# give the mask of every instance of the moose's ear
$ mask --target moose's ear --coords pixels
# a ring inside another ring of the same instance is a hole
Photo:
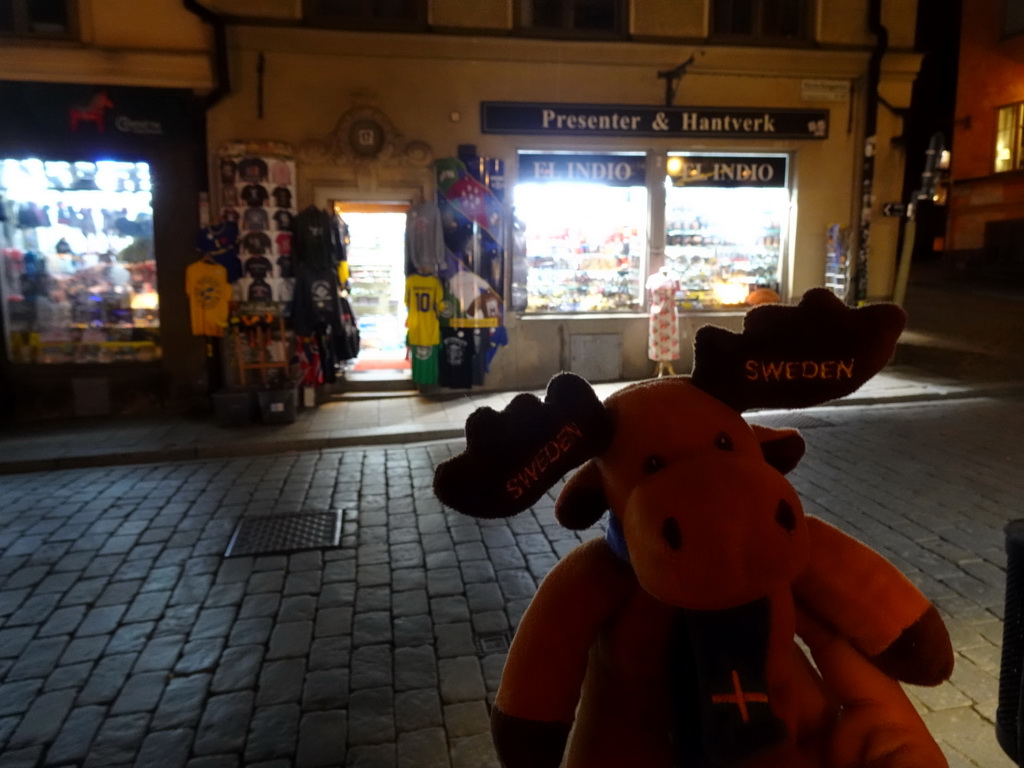
[[[578,470],[566,483],[556,501],[555,510],[555,517],[561,525],[571,530],[582,530],[594,524],[608,508],[600,473],[595,462],[591,460]]]
[[[804,441],[800,434],[794,429],[775,429],[751,423],[751,427],[760,443],[762,452],[767,463],[785,475],[797,466],[804,453],[805,447]]]
[[[550,381],[543,402],[531,394],[519,394],[500,412],[487,408],[477,409],[466,421],[467,447],[461,454],[439,465],[435,471],[434,488],[437,497],[448,506],[472,517],[493,518],[513,516],[534,504],[567,472],[605,450],[611,439],[611,420],[602,403],[586,381],[572,373],[560,373]]]

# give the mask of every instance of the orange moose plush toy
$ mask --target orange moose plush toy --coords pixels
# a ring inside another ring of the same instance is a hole
[[[855,539],[805,513],[785,474],[797,465],[805,446],[798,432],[749,424],[740,413],[754,407],[793,408],[822,403],[855,390],[887,364],[906,318],[894,304],[850,309],[826,290],[814,289],[797,306],[767,305],[749,310],[741,335],[707,326],[696,334],[694,373],[631,384],[600,402],[586,381],[566,372],[551,379],[544,402],[529,394],[518,395],[503,412],[479,408],[466,423],[467,450],[437,468],[434,489],[444,504],[479,519],[514,516],[536,502],[569,471],[579,467],[558,495],[554,515],[566,528],[584,529],[610,510],[606,536],[582,545],[565,556],[544,579],[515,633],[492,714],[492,735],[505,768],[688,768],[692,766],[930,768],[947,763],[896,680],[934,686],[951,675],[953,658],[948,634],[935,607],[888,561]],[[795,640],[798,635],[810,651],[813,664]]]

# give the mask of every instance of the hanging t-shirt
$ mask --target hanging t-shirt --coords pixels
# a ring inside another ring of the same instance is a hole
[[[286,210],[279,210],[274,213],[273,218],[275,222],[277,230],[287,231],[292,229],[292,216],[290,212]]]
[[[470,333],[466,329],[444,328],[441,332],[441,354],[439,368],[439,374],[440,384],[447,387],[468,389],[472,387],[473,373],[474,345]]]
[[[245,209],[243,216],[243,228],[247,230],[258,231],[269,229],[269,216],[267,210],[261,207],[250,207]]]
[[[491,291],[491,286],[482,278],[469,270],[463,270],[448,278],[448,291],[457,300],[460,316],[468,316],[468,310],[480,296],[482,292]]]
[[[439,374],[439,346],[412,346],[410,350],[411,364],[411,378],[415,383],[426,386],[432,386],[438,384]]]
[[[277,185],[290,185],[292,182],[292,171],[291,164],[287,161],[275,160],[271,162],[270,171],[270,181]]]
[[[242,180],[250,182],[261,182],[267,180],[268,168],[267,162],[257,157],[246,157],[237,163],[237,171],[238,175]]]
[[[491,363],[498,350],[499,347],[508,345],[508,338],[507,329],[503,326],[490,329],[490,344],[486,354],[485,372],[489,372]]]
[[[290,232],[281,232],[276,236],[275,241],[277,245],[277,250],[280,255],[290,255],[292,252],[292,236]]]
[[[336,216],[312,206],[308,206],[293,218],[293,253],[299,263],[336,268],[337,263],[344,257],[344,248],[341,229]]]
[[[293,303],[291,314],[295,330],[299,335],[310,336],[322,325],[330,326],[335,337],[341,336],[341,307],[336,273],[333,267],[323,267],[300,262],[295,269],[296,278]]]
[[[276,261],[280,277],[285,278],[289,278],[294,277],[293,264],[291,254],[281,254]]]
[[[220,177],[223,184],[232,184],[235,182],[237,166],[235,161],[228,158],[221,158],[220,163]]]
[[[269,195],[265,187],[259,184],[247,184],[241,191],[240,196],[248,205],[254,207],[264,205],[269,199]]]
[[[273,300],[273,295],[272,286],[261,277],[255,277],[249,287],[247,294],[248,301],[255,302],[268,302]]]
[[[228,304],[231,294],[231,290],[227,277],[227,271],[222,265],[203,260],[191,263],[186,269],[185,275],[186,291],[189,298],[192,335],[215,336],[223,336],[228,320]]]
[[[439,279],[431,275],[412,274],[406,279],[405,294],[405,304],[409,311],[408,318],[408,344],[414,346],[433,346],[440,342],[438,311],[443,299],[443,287]]]
[[[282,208],[289,208],[291,205],[292,193],[287,187],[281,186],[276,186],[271,193],[271,194],[277,207]]]
[[[258,255],[248,257],[245,262],[244,267],[246,274],[252,278],[263,279],[271,274],[273,267],[272,262],[265,256]]]
[[[247,253],[255,255],[261,255],[272,249],[272,243],[269,237],[266,233],[259,231],[248,232],[242,237],[240,242],[243,248]]]
[[[239,230],[236,222],[224,221],[200,229],[197,236],[197,249],[201,252],[210,256],[219,264],[226,268],[228,282],[236,282],[242,275],[242,265],[238,255],[237,243]]]
[[[406,215],[405,249],[407,275],[416,272],[423,274],[435,274],[443,268],[445,261],[445,248],[443,234],[443,226],[439,207],[434,202],[424,202],[410,208]]]

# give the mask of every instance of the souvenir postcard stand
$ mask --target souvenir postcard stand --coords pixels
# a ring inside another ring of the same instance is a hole
[[[219,150],[215,177],[218,182],[215,198],[220,219],[237,222],[239,232],[238,248],[242,275],[233,285],[234,300],[227,343],[226,374],[237,394],[234,412],[221,422],[246,423],[257,413],[263,423],[287,423],[294,421],[297,403],[297,386],[289,363],[291,344],[286,315],[294,292],[294,274],[292,256],[292,224],[296,211],[296,170],[292,146],[283,143],[266,141],[237,141],[223,144]]]
[[[232,362],[241,388],[246,391],[255,391],[259,407],[261,421],[265,423],[289,423],[294,421],[297,404],[297,383],[293,380],[289,358],[289,338],[280,304],[272,302],[262,303],[243,302],[237,306],[231,317],[231,330]]]
[[[850,298],[850,270],[849,247],[850,234],[848,228],[842,227],[838,224],[833,224],[827,228],[826,247],[825,277],[824,285],[846,303]]]

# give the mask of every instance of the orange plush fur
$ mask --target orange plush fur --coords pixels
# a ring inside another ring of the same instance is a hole
[[[479,518],[512,515],[572,466],[580,466],[559,494],[554,512],[562,526],[585,529],[610,510],[608,537],[589,541],[564,557],[544,579],[516,631],[492,713],[492,733],[505,768],[685,768],[707,766],[766,768],[888,768],[944,766],[946,761],[895,680],[935,686],[951,674],[952,653],[948,635],[936,609],[893,565],[857,540],[803,512],[799,497],[784,475],[800,461],[805,445],[797,432],[748,424],[738,410],[687,377],[664,378],[627,386],[600,404],[582,379],[563,373],[550,383],[547,403],[516,399],[504,414],[482,413],[467,424],[468,452],[439,467],[434,486],[441,500]],[[513,454],[512,470],[482,470],[481,456],[497,457],[502,445]],[[518,443],[493,433],[521,434],[542,421],[546,427]],[[838,313],[828,297],[813,296],[811,301]],[[558,424],[542,410],[550,406],[567,419]],[[795,638],[802,637],[813,664]]]

